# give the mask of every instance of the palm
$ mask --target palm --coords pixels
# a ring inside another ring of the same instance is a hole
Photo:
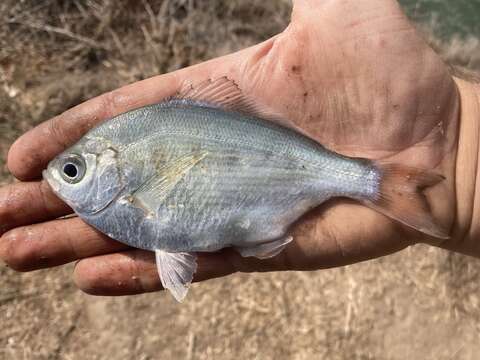
[[[453,176],[452,155],[449,150],[455,137],[455,125],[449,122],[456,110],[455,86],[446,69],[436,56],[420,39],[404,17],[394,1],[350,1],[320,2],[303,0],[297,2],[292,22],[285,32],[266,42],[237,53],[173,73],[137,83],[90,101],[43,125],[20,139],[10,152],[9,167],[16,176],[23,180],[34,179],[49,160],[84,134],[96,119],[101,120],[134,107],[156,102],[175,92],[184,81],[194,82],[226,75],[237,81],[243,89],[264,104],[283,114],[327,147],[338,152],[350,155],[376,158],[390,156],[392,160],[424,167],[437,166],[450,180]],[[26,269],[55,265],[84,257],[76,271],[77,279],[82,287],[101,293],[132,293],[159,289],[152,255],[138,250],[129,250],[99,234],[77,219],[48,222],[28,228],[22,226],[64,215],[69,210],[50,194],[38,196],[38,183],[31,182],[4,189],[8,193],[17,193],[15,206],[4,209],[10,228],[17,228],[5,235],[0,243],[0,255],[15,268]],[[328,204],[300,221],[293,230],[296,241],[277,257],[267,261],[241,258],[232,251],[200,257],[199,279],[223,275],[236,271],[256,271],[278,269],[314,269],[345,264],[390,253],[419,240],[418,235],[404,229],[381,215],[354,203],[340,202]],[[451,221],[448,215],[454,200],[447,195],[440,203],[432,204],[436,213],[445,222]],[[27,237],[41,233],[63,240],[46,242],[43,249],[30,249]],[[16,208],[25,209],[32,196],[40,203],[22,211],[23,216],[12,215]],[[443,190],[451,194],[452,180],[443,183]],[[124,281],[125,288],[119,289],[114,286],[118,279]],[[143,279],[140,284],[131,280],[133,274]],[[41,262],[42,254],[49,253],[48,262]],[[119,271],[105,271],[116,266]],[[38,154],[32,162],[31,153]],[[67,228],[78,230],[72,234]]]
[[[326,6],[316,12],[306,8],[298,10],[289,29],[265,47],[271,47],[268,54],[242,75],[246,85],[253,76],[257,86],[253,88],[259,98],[285,114],[313,137],[332,150],[348,155],[372,158],[389,157],[392,161],[429,168],[450,162],[452,142],[455,138],[455,124],[450,121],[456,108],[455,85],[445,66],[438,57],[422,40],[395,3],[387,2],[373,8],[363,7],[357,12],[352,10],[350,1],[342,5]],[[292,267],[301,269],[344,264],[396,251],[415,241],[416,234],[406,234],[396,225],[365,208],[344,202],[341,206],[323,207],[296,226],[296,243],[288,248],[286,254]],[[452,198],[439,205],[439,214],[450,212]],[[452,167],[441,165],[440,169],[451,179],[453,174]],[[447,181],[442,187],[449,189],[453,184]],[[444,221],[451,221],[446,214]]]

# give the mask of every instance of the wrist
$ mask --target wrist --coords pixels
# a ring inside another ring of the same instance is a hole
[[[456,213],[456,219],[451,241],[447,242],[444,247],[454,251],[460,252],[472,256],[480,257],[480,242],[476,240],[480,237],[480,178],[479,173],[480,169],[479,165],[480,125],[480,86],[455,77],[460,99],[460,108],[459,119],[458,142],[455,171]]]

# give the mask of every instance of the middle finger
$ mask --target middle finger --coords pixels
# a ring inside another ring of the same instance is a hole
[[[88,257],[110,253],[126,249],[129,247],[110,238],[91,227],[78,218],[68,218],[13,229],[4,234],[0,239],[0,257],[12,268],[19,271],[28,271],[60,265]]]
[[[0,235],[9,230],[17,227],[50,220],[72,213],[71,209],[55,195],[51,189],[44,180],[39,182],[26,182],[14,183],[0,188]]]

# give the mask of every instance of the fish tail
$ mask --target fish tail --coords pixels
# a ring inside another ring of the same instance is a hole
[[[426,170],[395,164],[379,161],[374,163],[380,173],[380,181],[377,194],[374,199],[363,199],[362,202],[369,207],[381,212],[385,215],[421,232],[434,237],[444,239],[449,239],[448,230],[444,228],[435,221],[432,215],[430,207],[424,194],[423,190],[440,182],[445,179],[442,175]]]

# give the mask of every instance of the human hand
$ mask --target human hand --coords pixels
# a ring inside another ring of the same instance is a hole
[[[53,157],[74,143],[98,122],[134,108],[157,102],[174,93],[186,81],[195,83],[205,79],[226,76],[236,81],[245,92],[287,117],[328,148],[346,155],[373,158],[388,157],[394,162],[426,168],[434,168],[447,179],[428,191],[432,210],[439,222],[453,229],[453,238],[441,246],[453,247],[465,233],[470,212],[458,204],[458,169],[456,165],[459,110],[459,96],[455,82],[440,59],[420,38],[395,1],[353,0],[296,0],[291,25],[284,32],[263,43],[236,53],[175,72],[145,80],[119,89],[88,101],[41,125],[21,137],[11,148],[8,160],[9,169],[21,182],[0,189],[0,255],[12,268],[23,271],[59,265],[78,260],[74,275],[77,286],[90,293],[109,295],[131,294],[159,290],[161,286],[152,253],[130,248],[106,237],[76,218],[56,219],[71,212],[40,178],[42,170]],[[302,218],[292,229],[295,240],[279,256],[266,260],[240,257],[236,252],[227,249],[218,253],[199,253],[196,281],[226,275],[238,271],[309,270],[343,265],[392,253],[417,242],[435,242],[435,240],[408,229],[371,210],[352,202],[337,200]]]

